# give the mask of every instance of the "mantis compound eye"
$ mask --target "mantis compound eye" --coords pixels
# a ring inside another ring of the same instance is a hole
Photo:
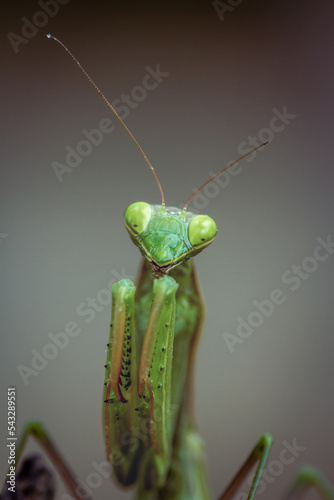
[[[188,234],[190,243],[195,249],[199,249],[208,245],[213,241],[217,233],[217,228],[216,224],[213,219],[208,216],[204,215],[197,215],[189,222]]]
[[[129,232],[133,235],[138,235],[142,233],[146,228],[151,218],[152,214],[152,210],[151,205],[145,202],[135,202],[130,205],[126,208],[124,215],[124,221],[125,225]]]

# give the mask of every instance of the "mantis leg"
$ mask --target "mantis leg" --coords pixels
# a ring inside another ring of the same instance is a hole
[[[311,488],[315,488],[323,500],[334,500],[334,494],[332,486],[324,475],[320,471],[313,467],[308,466],[304,466],[298,471],[294,481],[286,498],[289,500],[300,498]]]
[[[193,415],[193,370],[196,352],[205,316],[204,304],[195,269],[191,261],[187,261],[183,266],[181,266],[171,273],[179,285],[176,296],[176,313],[173,358],[172,389],[172,403],[178,411],[173,442],[172,458],[165,484],[153,496],[144,491],[140,493],[140,500],[212,500],[207,482],[206,469],[206,460],[203,442],[197,432]],[[146,290],[150,290],[152,283],[151,273],[146,272],[147,265],[144,261],[139,277],[140,286],[136,293],[139,305],[145,303]]]
[[[222,495],[219,498],[219,500],[228,500],[233,497],[233,496],[256,462],[259,462],[251,487],[247,500],[253,500],[263,472],[264,468],[266,464],[272,443],[272,438],[269,434],[263,434],[260,438],[258,442],[236,475]]]
[[[212,496],[207,482],[205,446],[196,428],[193,409],[194,403],[194,367],[197,348],[200,338],[205,318],[205,307],[195,267],[192,262],[188,262],[176,269],[173,275],[179,284],[177,295],[176,310],[175,352],[176,364],[182,364],[186,367],[185,372],[185,382],[182,399],[183,403],[178,419],[173,445],[173,454],[171,466],[165,487],[159,493],[159,500],[211,500]]]
[[[268,434],[264,434],[260,439],[253,450],[228,487],[219,498],[219,500],[227,500],[232,498],[238,488],[257,461],[259,462],[247,500],[253,500],[263,472],[265,467],[272,443],[272,437]],[[316,489],[323,500],[334,500],[334,493],[331,485],[322,473],[313,467],[305,466],[299,470],[292,486],[286,496],[287,500],[298,499],[302,498],[307,490],[313,487]]]
[[[178,286],[173,278],[167,276],[154,280],[153,289],[149,291],[148,300],[152,305],[143,308],[150,313],[144,317],[138,313],[138,332],[136,331],[135,316],[134,284],[129,280],[122,280],[113,286],[113,303],[112,322],[106,367],[104,399],[104,414],[107,457],[112,463],[115,474],[119,482],[126,486],[137,483],[139,490],[148,490],[158,488],[165,484],[172,453],[172,444],[177,412],[177,408],[171,401],[173,345],[174,340],[175,296]],[[136,355],[137,347],[140,352],[139,363]]]
[[[29,436],[34,437],[48,456],[72,495],[77,500],[82,500],[82,497],[77,490],[78,486],[75,473],[71,469],[69,465],[65,461],[48,435],[42,424],[39,422],[29,422],[26,426],[20,440],[17,450],[15,467],[20,459]],[[91,500],[90,496],[86,493],[85,498],[87,500]],[[5,491],[6,485],[6,480],[5,482],[3,492]]]
[[[173,446],[173,455],[171,465],[165,486],[159,492],[158,500],[212,500],[212,496],[209,490],[206,474],[204,444],[195,427],[193,422],[189,419],[185,412],[182,411],[178,423]]]

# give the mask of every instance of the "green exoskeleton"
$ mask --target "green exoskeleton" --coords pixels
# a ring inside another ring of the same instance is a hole
[[[113,287],[112,323],[106,369],[104,414],[107,453],[119,481],[125,485],[137,484],[141,498],[147,490],[163,489],[165,498],[209,498],[206,483],[195,479],[202,468],[202,456],[200,441],[194,430],[190,414],[192,369],[195,350],[204,316],[203,304],[194,267],[190,258],[211,243],[215,237],[217,230],[215,222],[208,216],[196,215],[176,209],[154,206],[140,201],[127,207],[124,217],[125,224],[132,240],[140,249],[144,256],[137,287],[129,280],[122,280]],[[189,467],[192,477],[186,489],[181,489]],[[184,450],[190,447],[192,456],[182,457]],[[175,444],[175,438],[184,441],[182,448]]]
[[[192,409],[193,391],[192,383],[195,355],[204,320],[205,311],[198,279],[192,258],[213,242],[217,232],[217,225],[208,215],[195,215],[186,209],[195,192],[182,209],[166,207],[162,188],[153,168],[136,140],[104,96],[74,57],[60,41],[48,35],[62,45],[124,126],[142,153],[156,179],[162,198],[162,205],[154,205],[141,201],[133,203],[124,211],[124,223],[132,241],[139,249],[143,256],[136,287],[128,278],[113,285],[112,296],[112,317],[105,369],[103,404],[103,415],[107,458],[120,485],[136,487],[138,500],[208,500],[212,498],[206,477],[204,453],[201,439],[197,433]],[[253,500],[266,463],[272,442],[271,436],[264,433],[235,477],[220,498],[226,500],[232,497],[251,470],[258,462],[248,499]],[[77,490],[75,477],[58,453],[39,423],[28,424],[19,449],[18,458],[29,433],[37,437],[56,465],[75,499],[82,498]],[[299,475],[294,487],[297,492],[309,486],[316,486],[326,500],[333,498],[326,480],[313,469],[304,469]],[[234,162],[204,184],[198,191],[236,162]],[[237,161],[252,153],[256,148]]]
[[[201,440],[196,431],[191,406],[194,357],[204,318],[204,308],[196,272],[191,258],[208,246],[215,238],[217,231],[216,223],[207,215],[195,215],[185,210],[152,205],[144,202],[135,202],[127,208],[124,215],[124,222],[132,240],[144,256],[136,288],[130,280],[122,280],[113,287],[112,321],[106,368],[104,399],[104,420],[107,455],[113,466],[114,472],[119,482],[124,485],[137,484],[138,498],[205,500],[211,498],[206,480]],[[271,444],[271,436],[263,436],[253,455],[261,457],[259,477]]]

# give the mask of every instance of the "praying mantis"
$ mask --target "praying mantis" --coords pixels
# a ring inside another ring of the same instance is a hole
[[[142,153],[157,181],[162,200],[159,206],[141,202],[132,203],[125,211],[124,222],[131,239],[143,255],[137,287],[129,280],[122,280],[113,287],[112,318],[105,371],[103,405],[103,411],[107,458],[112,464],[115,476],[123,486],[136,486],[139,499],[185,499],[205,500],[211,498],[206,478],[202,443],[195,426],[192,405],[192,385],[195,354],[204,320],[204,306],[197,275],[191,259],[213,242],[217,231],[216,223],[209,217],[188,212],[187,207],[193,196],[187,202],[182,210],[166,206],[163,191],[153,168],[138,143],[124,123],[120,120]],[[235,478],[220,498],[230,499],[253,466],[258,464],[248,498],[253,500],[266,463],[272,442],[271,435],[265,434],[260,439]],[[36,436],[47,449],[59,467],[61,460],[42,427],[35,423],[26,430],[25,438],[29,433]],[[64,479],[75,498],[81,498],[76,491],[74,478],[67,465],[62,472]],[[118,115],[83,69],[70,53],[86,76],[119,119]],[[311,473],[305,481],[310,481]]]

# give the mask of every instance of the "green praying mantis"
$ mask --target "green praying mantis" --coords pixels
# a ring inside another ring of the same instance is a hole
[[[156,180],[162,199],[160,206],[141,201],[133,203],[124,211],[124,223],[132,241],[139,249],[143,256],[136,287],[128,278],[115,283],[112,292],[112,317],[105,369],[103,405],[104,430],[107,459],[111,462],[115,478],[122,486],[136,487],[138,500],[208,500],[212,498],[207,481],[202,441],[197,432],[193,412],[193,375],[196,350],[204,322],[205,309],[198,279],[192,258],[213,242],[217,232],[217,225],[209,216],[193,214],[186,209],[193,197],[218,175],[265,144],[252,150],[216,174],[191,196],[182,209],[165,206],[164,194],[155,171],[138,142],[112,106],[69,50],[57,38],[47,35],[61,45],[69,54],[127,131],[141,152]],[[257,466],[247,500],[254,499],[272,444],[272,436],[263,434],[233,480],[219,498],[225,500],[231,498],[256,464]],[[30,434],[36,437],[54,462],[74,499],[81,500],[74,474],[62,458],[40,423],[30,423],[25,430],[17,454],[18,459]],[[316,486],[323,497],[328,500],[333,497],[326,479],[314,469],[304,469],[299,475],[293,490],[298,492],[309,486]]]

